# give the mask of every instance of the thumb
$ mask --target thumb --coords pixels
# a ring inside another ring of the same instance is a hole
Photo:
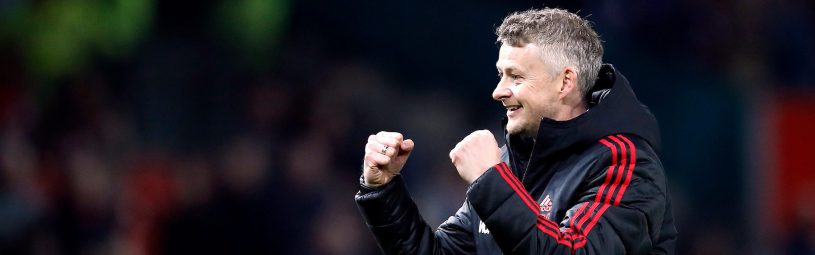
[[[412,139],[407,139],[402,142],[400,148],[401,149],[399,154],[402,155],[406,155],[410,153],[413,149],[415,145]]]

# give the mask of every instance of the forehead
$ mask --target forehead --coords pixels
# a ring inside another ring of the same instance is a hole
[[[499,69],[531,69],[543,65],[543,62],[541,58],[541,48],[532,43],[528,43],[522,46],[512,46],[508,44],[504,44],[500,47],[498,59],[495,66]]]

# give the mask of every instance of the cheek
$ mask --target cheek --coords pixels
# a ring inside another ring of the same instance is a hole
[[[511,86],[509,88],[513,95],[517,96],[521,95],[522,91],[521,86]]]
[[[551,111],[552,104],[549,103],[548,99],[543,95],[538,95],[538,98],[527,98],[526,103],[524,107],[526,111],[524,113],[527,119],[538,121],[541,117],[546,116],[549,111]]]

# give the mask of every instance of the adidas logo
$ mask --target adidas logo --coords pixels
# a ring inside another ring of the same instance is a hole
[[[546,196],[540,204],[540,210],[545,213],[547,213],[551,212],[552,208],[552,202],[549,195],[546,195]]]

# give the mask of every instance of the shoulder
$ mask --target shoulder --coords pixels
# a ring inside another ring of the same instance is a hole
[[[643,161],[648,161],[652,160],[659,161],[658,156],[650,144],[639,136],[627,134],[614,134],[603,137],[597,140],[587,149],[587,153],[594,155],[598,158],[612,160],[617,159],[617,161],[634,159],[638,162]]]
[[[624,134],[615,134],[598,139],[592,150],[595,150],[596,160],[598,168],[596,169],[598,173],[612,172],[615,174],[621,174],[626,177],[630,175],[634,182],[641,182],[656,186],[660,190],[664,192],[666,188],[666,177],[664,169],[658,155],[649,143],[644,139],[636,135]]]
[[[609,167],[624,168],[629,169],[637,175],[653,181],[664,182],[664,172],[662,164],[657,154],[650,144],[644,139],[638,136],[629,134],[612,134],[599,139],[587,149],[587,152],[595,161],[598,171],[605,172]]]

